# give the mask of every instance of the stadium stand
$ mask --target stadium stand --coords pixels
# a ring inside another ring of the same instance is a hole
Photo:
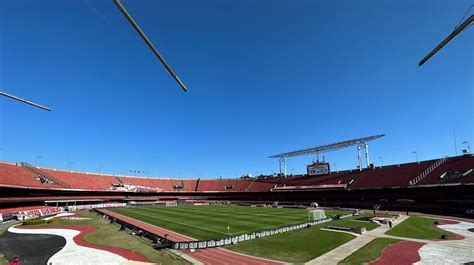
[[[116,177],[109,175],[102,175],[98,174],[77,172],[60,170],[52,169],[40,168],[36,167],[37,170],[41,171],[50,176],[61,181],[68,188],[76,189],[99,190],[109,189],[113,185],[118,185],[121,183],[118,182]]]
[[[173,183],[171,179],[152,178],[146,177],[119,177],[122,181],[122,183],[127,184],[135,185],[144,187],[157,188],[158,188],[164,191],[172,191],[174,190],[173,185]]]
[[[237,179],[237,180],[234,185],[234,191],[248,191],[249,186],[251,185],[252,181],[246,180]]]
[[[312,176],[310,177],[306,176],[290,178],[282,183],[286,186],[296,186],[300,185],[302,186],[323,185],[342,184],[346,184],[350,183],[363,173],[358,170],[350,170],[344,171],[334,172],[328,175],[322,176]]]
[[[363,172],[350,186],[352,188],[366,188],[408,186],[410,180],[411,180],[433,164],[435,162],[431,160],[432,161],[425,161],[418,163],[411,163],[400,165],[396,165],[388,166],[380,168],[368,169]]]
[[[198,180],[182,180],[183,186],[183,191],[196,191],[198,183]]]
[[[200,191],[227,191],[226,187],[235,184],[235,179],[231,180],[233,179],[205,180],[201,179],[197,190]],[[228,190],[232,190],[234,189],[230,189]]]
[[[50,189],[59,189],[108,190],[112,187],[126,184],[159,189],[163,191],[227,191],[250,192],[266,192],[276,187],[297,186],[340,187],[344,184],[349,188],[356,189],[395,187],[401,187],[413,185],[429,185],[470,182],[472,174],[469,170],[474,169],[474,157],[469,155],[442,159],[364,169],[363,171],[355,170],[338,171],[322,176],[302,176],[282,178],[268,178],[263,180],[255,179],[207,179],[187,180],[164,178],[116,176],[100,174],[77,172],[20,165],[4,162],[0,163],[0,185],[5,186]],[[424,176],[414,182],[420,176]]]
[[[469,159],[465,157],[455,157],[448,160],[435,169],[423,179],[416,184],[419,185],[431,185],[453,183],[468,183],[470,178],[469,177],[474,169],[474,159]],[[471,170],[471,172],[467,171]]]
[[[214,179],[181,179],[142,177],[118,176],[35,167],[24,163],[20,164],[0,162],[0,209],[4,209],[20,207],[43,206],[45,201],[61,201],[68,200],[80,202],[90,200],[119,202],[136,200],[140,201],[153,200],[221,200],[244,201],[293,201],[308,204],[314,201],[330,206],[341,206],[365,208],[371,209],[375,207],[398,210],[419,210],[420,208],[437,213],[441,211],[452,212],[461,215],[465,212],[474,212],[474,194],[472,190],[474,183],[474,158],[471,154],[454,157],[380,167],[370,167],[361,171],[357,169],[332,172],[326,175],[318,176],[303,175],[286,177],[260,176],[256,178]]]
[[[0,162],[0,186],[22,187],[27,188],[39,188],[43,189],[60,188],[64,188],[56,183],[51,183],[44,179],[39,175],[22,167],[22,166],[11,163]]]
[[[270,182],[265,182],[254,180],[249,185],[245,190],[245,191],[250,192],[266,192],[271,190],[275,185],[274,183]]]

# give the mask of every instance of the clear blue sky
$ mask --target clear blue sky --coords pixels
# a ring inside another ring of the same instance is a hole
[[[470,5],[470,1],[275,1],[122,1],[189,88],[189,94],[183,93],[110,0],[28,0],[1,0],[0,5],[0,89],[51,107],[50,113],[0,97],[0,160],[24,161],[50,167],[128,175],[130,169],[149,171],[151,176],[195,178],[235,177],[246,173],[257,174],[278,172],[278,162],[266,157],[276,153],[353,138],[383,133],[387,136],[370,144],[370,154],[374,162],[387,164],[413,161],[415,149],[422,160],[455,154],[453,135],[455,129],[459,150],[463,140],[474,146],[474,74],[473,28],[466,30],[421,68],[417,66],[418,61],[453,30]],[[351,149],[324,155],[338,169],[355,168],[357,150]],[[301,173],[314,156],[288,160],[288,173]]]

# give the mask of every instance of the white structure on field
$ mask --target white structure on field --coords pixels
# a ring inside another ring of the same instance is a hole
[[[313,209],[308,211],[308,219],[312,221],[317,220],[323,219],[327,217],[326,216],[324,210],[320,209]]]

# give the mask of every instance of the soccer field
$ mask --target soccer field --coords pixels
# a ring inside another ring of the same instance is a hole
[[[201,206],[195,206],[188,205],[172,207],[153,206],[126,208],[117,208],[109,209],[115,212],[121,214],[167,229],[198,239],[205,240],[222,238],[228,235],[240,234],[263,229],[273,228],[296,223],[300,223],[308,220],[308,212],[304,209],[278,208],[268,208],[241,206],[215,205]],[[347,211],[335,210],[326,211],[326,216],[348,213]]]

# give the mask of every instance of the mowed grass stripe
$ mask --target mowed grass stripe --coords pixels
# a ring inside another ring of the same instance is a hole
[[[173,208],[169,207],[165,208],[161,208],[160,210],[169,211],[188,211],[191,209],[198,211],[214,212],[229,213],[235,212],[236,210],[240,213],[255,213],[257,209],[259,213],[263,215],[276,216],[288,216],[289,213],[292,216],[306,216],[307,212],[306,210],[290,211],[285,211],[286,209],[259,208],[251,208],[251,210],[245,208],[249,208],[251,207],[239,206],[224,206],[225,208],[215,208],[212,206],[196,206],[192,207],[186,206],[179,206]],[[158,207],[142,207],[145,208],[158,209]],[[277,211],[281,209],[283,211]],[[272,209],[272,211],[267,209]]]
[[[227,206],[214,207],[210,206],[195,206],[191,207],[187,206],[169,207],[170,208],[154,207],[118,208],[111,210],[137,219],[199,239],[205,239],[220,238],[227,233],[227,226],[230,226],[230,230],[231,234],[237,234],[275,227],[297,222],[305,221],[307,217],[306,213],[299,219],[292,216],[280,216],[272,217],[269,212],[283,209],[273,209],[269,211],[264,208],[258,208]],[[262,209],[269,216],[255,216],[258,214],[262,215]],[[291,213],[299,212],[292,209]],[[304,213],[306,210],[299,210]]]
[[[272,236],[264,237],[239,243],[234,245],[227,245],[225,248],[249,255],[272,259],[290,263],[301,264],[311,260],[355,238],[355,236],[349,234],[322,230],[319,229],[329,224],[319,224],[309,228],[301,229],[286,233],[277,234]]]
[[[283,221],[281,222],[286,222],[290,221],[295,222],[303,221],[307,220],[307,210],[302,210],[296,214],[294,212],[279,214],[265,212],[259,211],[261,210],[244,211],[240,208],[233,208],[225,210],[217,210],[210,208],[202,208],[198,209],[191,209],[200,215],[206,214],[216,216],[223,216],[227,217],[227,216],[231,215],[235,218],[240,218],[238,217],[243,216],[246,218],[257,218],[275,220],[279,219]],[[175,209],[171,212],[182,212],[187,213],[191,210],[189,209],[183,208],[185,209]],[[197,207],[202,207],[201,205]],[[160,211],[159,209],[155,211]]]
[[[283,224],[303,222],[307,220],[307,214],[306,210],[298,210],[299,216],[292,216],[296,212],[290,210],[291,215],[286,214],[283,216],[273,216],[270,214],[261,213],[261,210],[267,209],[269,208],[253,208],[242,206],[222,206],[227,207],[226,211],[221,209],[217,210],[210,208],[215,206],[196,206],[193,208],[189,206],[179,206],[181,207],[165,208],[149,207],[137,208],[140,209],[149,209],[167,215],[178,215],[177,212],[184,213],[180,217],[188,218],[188,213],[189,215],[191,210],[195,215],[194,218],[204,218],[208,219],[211,217],[229,219],[229,214],[232,215],[231,219],[244,221],[251,219],[253,224],[254,220],[253,217],[266,224],[279,226]],[[333,210],[329,210],[327,215],[329,216],[335,214],[346,213],[349,211]],[[244,211],[249,214],[242,213],[242,208],[252,209],[249,211]],[[238,214],[235,214],[235,207],[239,210]],[[285,210],[283,209],[275,209],[278,210]]]
[[[208,208],[204,207],[215,207],[213,206],[194,206],[194,208],[199,207],[199,210],[195,209],[193,211],[199,211],[199,213],[205,212],[220,213],[226,214],[235,212],[236,208],[238,209],[239,213],[248,213],[250,216],[258,211],[257,217],[266,218],[264,217],[269,217],[272,219],[276,219],[276,217],[282,217],[281,219],[287,220],[302,221],[307,221],[308,211],[304,209],[272,208],[251,208],[247,206],[220,206],[223,207],[227,207],[227,209],[223,208],[222,209]],[[350,213],[350,211],[344,210],[325,210],[327,217],[337,214],[345,214]],[[178,206],[182,209],[174,209],[170,210],[170,208],[164,209],[164,211],[177,211],[188,212],[192,206]],[[249,208],[252,210],[245,210],[245,208]],[[151,209],[158,209],[156,207]]]
[[[298,215],[305,216],[307,213],[306,209],[302,209],[274,208],[253,207],[243,206],[224,206],[228,208],[209,208],[205,210],[215,211],[232,212],[236,210],[243,213],[254,213],[258,211],[259,213],[272,215],[275,216],[283,216],[287,215],[298,216]]]
[[[213,216],[208,214],[204,216],[193,215],[191,220],[189,214],[190,213],[185,214],[181,213],[177,214],[176,212],[170,212],[166,214],[166,219],[173,218],[169,215],[173,214],[178,220],[174,220],[176,223],[187,224],[194,226],[199,226],[203,224],[201,223],[206,223],[206,226],[215,231],[227,232],[226,228],[228,225],[231,227],[232,233],[241,233],[245,231],[253,231],[265,228],[270,228],[286,224],[295,223],[290,221],[292,220],[286,222],[282,221],[273,221],[268,220],[264,222],[264,221],[259,219],[258,221],[261,225],[256,226],[256,220],[250,217],[240,218],[242,219],[237,218],[233,215],[229,217],[224,218],[217,216]],[[136,208],[133,210],[145,211],[150,212],[149,216],[157,216],[153,209],[147,208],[146,209],[140,208]],[[190,221],[183,221],[188,220]]]
[[[186,219],[191,210],[195,214],[194,218],[199,218],[204,215],[207,220],[210,217],[229,219],[229,214],[231,214],[233,220],[240,220],[245,221],[251,219],[253,223],[255,218],[264,223],[271,225],[280,225],[290,223],[299,223],[307,220],[307,210],[298,210],[299,216],[294,216],[295,212],[291,212],[291,214],[284,213],[284,216],[273,216],[267,213],[263,213],[258,209],[266,209],[264,208],[253,208],[252,211],[245,211],[247,214],[241,212],[240,208],[238,214],[234,214],[236,209],[227,209],[226,211],[213,209],[205,206],[198,206],[193,208],[187,207],[165,208],[156,208],[147,207],[138,209],[149,209],[161,214],[172,215],[177,215],[177,213],[183,213]],[[328,216],[338,213],[346,213],[349,211],[330,210],[326,211]],[[236,208],[231,206],[226,206],[229,208]],[[242,208],[250,208],[248,207],[240,207]]]
[[[230,230],[231,234],[241,233],[245,231],[255,231],[256,229],[254,223],[245,226],[241,224],[236,223],[220,222],[211,222],[211,220],[202,220],[204,221],[195,220],[186,222],[180,221],[171,220],[166,218],[159,218],[154,215],[140,213],[140,212],[129,211],[125,210],[126,211],[121,210],[116,212],[122,213],[128,216],[165,228],[187,235],[197,238],[202,239],[206,239],[221,238],[222,236],[227,234],[227,227],[229,224],[231,228]],[[205,223],[206,228],[202,227]],[[189,227],[194,228],[190,231]],[[205,232],[200,231],[198,230],[204,230]],[[173,222],[176,225],[172,225]],[[159,222],[164,221],[166,222]]]
[[[304,217],[308,214],[306,209],[289,208],[270,208],[260,207],[238,206],[198,206],[199,207],[213,207],[211,211],[222,211],[227,212],[236,210],[235,208],[239,209],[239,212],[248,212],[252,213],[257,211],[261,212],[265,212],[271,215],[278,216],[280,215],[285,216],[289,214],[292,216],[299,216]],[[352,212],[348,210],[339,210],[325,210],[327,216],[338,214],[347,214]],[[180,206],[181,208],[185,208],[196,207],[196,206]]]
[[[276,225],[282,224],[290,222],[301,222],[306,220],[308,218],[286,216],[284,217],[274,217],[267,215],[263,216],[262,214],[252,213],[243,213],[233,211],[225,213],[223,212],[217,212],[205,210],[192,210],[193,216],[195,218],[201,218],[210,219],[211,217],[221,219],[229,219],[233,221],[238,220],[244,221],[252,220],[248,222],[254,223],[256,221],[253,219],[258,218],[262,222],[269,224]],[[182,211],[163,211],[159,209],[147,208],[146,207],[145,211],[152,211],[158,213],[169,215],[174,215],[182,217],[186,217],[190,215],[190,210]]]
[[[290,216],[280,217],[273,217],[270,215],[265,215],[258,213],[244,213],[232,211],[226,212],[217,212],[201,209],[195,209],[197,210],[192,210],[193,218],[202,219],[208,219],[212,218],[223,219],[230,219],[231,221],[240,220],[246,222],[255,223],[255,217],[261,222],[271,225],[279,225],[289,223],[293,223],[302,222],[307,220],[307,214],[303,217],[294,217]],[[176,209],[173,211],[162,211],[161,209],[145,208],[141,208],[141,210],[164,214],[169,215],[173,215],[183,217],[188,217],[190,213],[189,209],[184,211]]]
[[[174,223],[179,225],[191,227],[195,229],[204,230],[209,231],[215,233],[222,234],[226,235],[225,234],[220,231],[218,231],[201,227],[175,221],[163,218],[158,218],[158,217],[145,214],[137,212],[130,211],[122,209],[120,210],[123,212],[128,213],[134,215],[144,216],[150,219],[157,219],[172,223]]]
[[[217,213],[224,213],[222,214],[232,213],[236,210],[240,213],[243,214],[247,213],[247,214],[251,215],[258,214],[259,216],[277,218],[277,217],[281,217],[283,219],[299,219],[307,217],[307,212],[306,210],[302,210],[297,212],[283,212],[281,213],[262,210],[258,210],[258,213],[256,210],[248,211],[242,210],[240,209],[232,209],[228,211],[217,210],[211,209],[207,209],[204,211],[208,212]]]
[[[244,230],[250,230],[255,228],[255,221],[248,218],[244,218],[230,217],[222,218],[222,216],[217,216],[209,214],[203,215],[192,215],[192,219],[190,220],[190,214],[178,213],[180,214],[173,213],[173,219],[182,220],[177,222],[186,224],[191,223],[195,223],[195,225],[201,225],[202,223],[206,223],[206,226],[211,226],[216,228],[214,229],[225,227],[228,225],[232,226],[233,229]],[[152,216],[157,216],[155,212],[147,210],[141,209],[147,212]],[[280,224],[282,222],[274,222],[269,224],[271,226]],[[269,221],[264,222],[260,219],[260,223],[264,223],[268,224]],[[168,213],[167,218],[171,217]],[[183,221],[188,220],[190,221]],[[225,224],[225,226],[222,225]]]

